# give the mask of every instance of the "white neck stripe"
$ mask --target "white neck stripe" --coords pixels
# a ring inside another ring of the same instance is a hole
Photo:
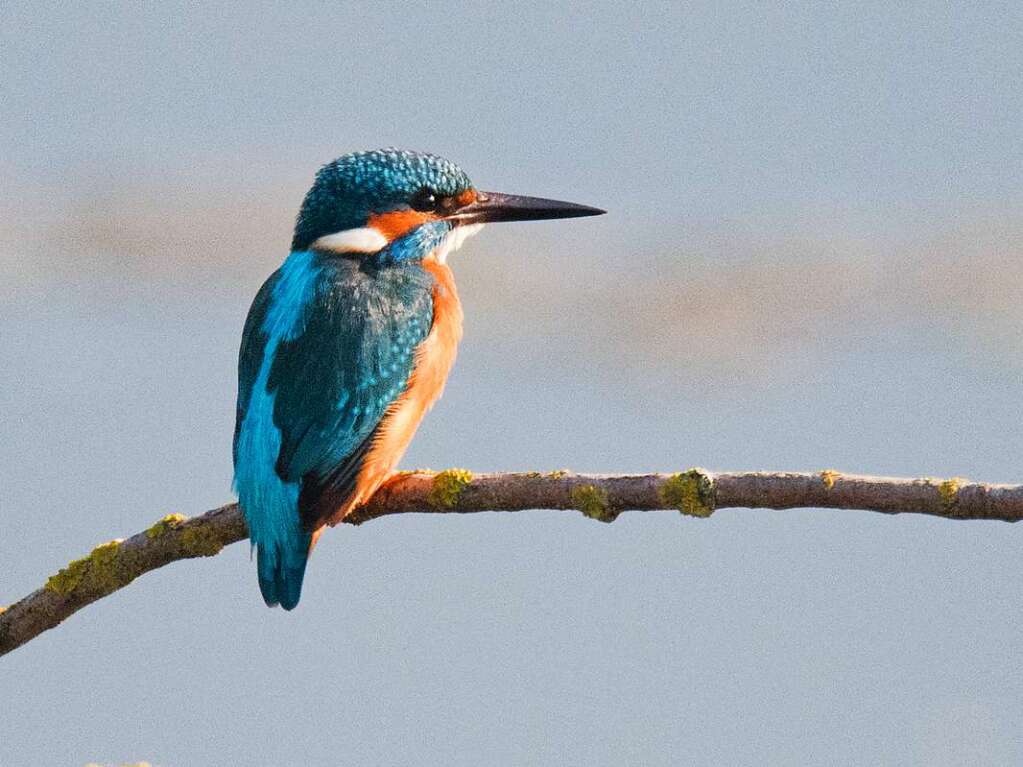
[[[312,249],[325,250],[340,253],[376,253],[388,245],[388,241],[380,231],[372,227],[364,227],[341,231],[320,237],[311,245]]]

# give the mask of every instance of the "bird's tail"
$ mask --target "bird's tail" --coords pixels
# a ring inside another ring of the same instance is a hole
[[[287,611],[298,605],[312,536],[303,529],[298,508],[299,484],[285,482],[278,476],[271,458],[279,453],[279,432],[269,420],[272,416],[271,410],[265,407],[256,413],[263,420],[251,425],[252,411],[246,418],[237,441],[234,484],[248,528],[250,541],[257,552],[257,572],[260,589],[266,604],[272,607],[279,604]],[[274,439],[262,439],[260,430],[268,431]]]
[[[265,602],[270,607],[280,604],[285,610],[292,610],[299,602],[310,546],[311,535],[300,533],[295,541],[289,540],[257,544],[257,570],[260,589]]]

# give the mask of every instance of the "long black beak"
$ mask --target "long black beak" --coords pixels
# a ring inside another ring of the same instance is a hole
[[[479,191],[474,202],[459,209],[448,218],[462,224],[538,220],[567,218],[600,215],[607,211],[592,207],[568,202],[531,197]]]

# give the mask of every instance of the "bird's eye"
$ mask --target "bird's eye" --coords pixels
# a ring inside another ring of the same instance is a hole
[[[434,211],[437,206],[437,197],[433,190],[424,187],[417,192],[411,199],[410,204],[413,209],[424,212],[429,211]]]

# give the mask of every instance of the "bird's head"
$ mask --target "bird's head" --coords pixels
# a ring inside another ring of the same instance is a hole
[[[393,149],[387,149],[347,154],[322,167],[304,201],[295,228],[292,250],[318,250],[341,254],[386,254],[387,262],[421,258],[432,252],[442,263],[446,255],[486,222],[535,220],[597,215],[603,210],[567,202],[478,191],[461,168],[436,155]]]

